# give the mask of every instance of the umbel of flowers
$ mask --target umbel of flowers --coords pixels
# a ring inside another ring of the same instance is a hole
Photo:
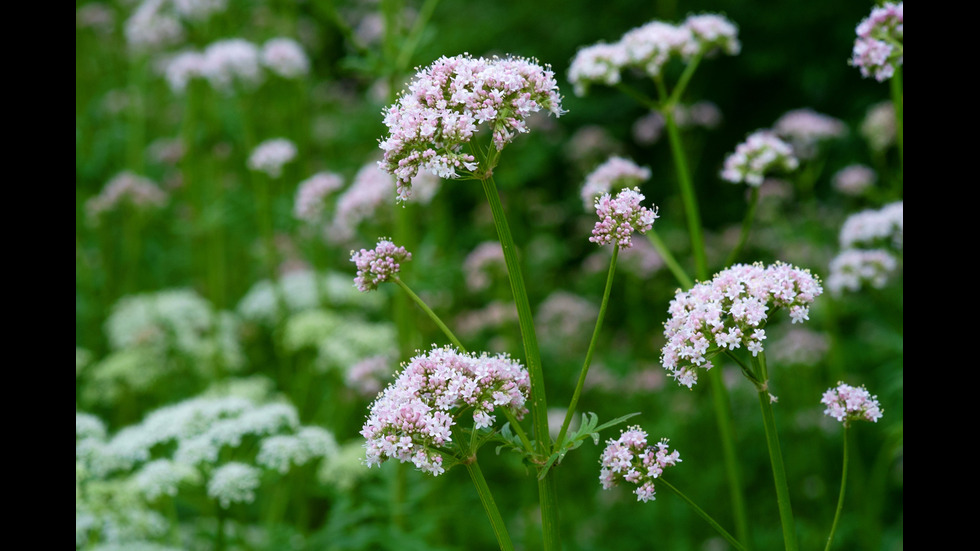
[[[748,136],[746,140],[737,146],[735,152],[726,158],[721,175],[723,179],[733,183],[743,182],[749,185],[757,187],[761,185],[766,175],[776,171],[791,171],[796,169],[799,164],[791,146],[777,137],[774,133],[766,130],[759,130]]]
[[[808,319],[810,305],[823,291],[819,279],[807,271],[782,263],[767,266],[757,263],[752,265],[737,264],[716,274],[711,281],[698,283],[690,291],[679,291],[669,305],[670,318],[665,324],[666,343],[662,350],[661,364],[678,383],[691,388],[698,380],[698,368],[710,369],[713,365],[709,358],[724,350],[731,351],[745,346],[754,356],[764,350],[763,343],[766,337],[764,328],[771,314],[781,308],[787,308],[793,323],[801,323]]]
[[[370,250],[362,249],[357,252],[351,251],[351,261],[355,263],[358,270],[354,282],[359,291],[365,292],[377,289],[379,283],[386,281],[395,276],[400,270],[401,263],[410,260],[412,255],[403,247],[397,246],[390,240],[383,238],[377,242],[376,249]]]
[[[856,29],[857,36],[852,53],[851,64],[859,68],[863,77],[873,77],[880,83],[894,76],[896,68],[903,66],[904,54],[904,2],[897,3],[888,3],[873,9],[870,15],[859,23]]]
[[[496,58],[475,58],[465,54],[453,57],[442,57],[416,75],[405,93],[384,112],[384,122],[390,133],[379,145],[385,154],[378,166],[397,177],[398,199],[403,200],[411,196],[411,179],[422,169],[443,178],[455,178],[474,173],[479,169],[478,159],[465,147],[484,123],[491,128],[493,145],[498,152],[519,133],[527,132],[527,117],[543,108],[556,116],[562,115],[561,102],[556,80],[550,67],[538,65],[535,60],[518,57]],[[483,171],[493,170],[492,162]]]
[[[837,386],[826,391],[823,395],[821,401],[826,407],[824,413],[847,426],[854,420],[864,420],[874,422],[881,418],[883,414],[876,396],[872,396],[864,387],[854,387],[839,381]]]
[[[634,232],[645,233],[651,229],[653,223],[658,217],[656,209],[648,209],[640,204],[645,197],[639,192],[639,188],[621,190],[615,198],[611,198],[610,193],[606,193],[595,201],[596,213],[599,219],[594,228],[589,240],[600,245],[614,243],[626,250],[632,246],[632,236]]]
[[[715,14],[690,15],[680,26],[660,21],[652,21],[625,33],[619,42],[613,44],[599,43],[579,50],[569,69],[569,80],[574,84],[576,94],[581,96],[587,92],[589,85],[596,83],[615,85],[621,81],[621,71],[629,69],[637,69],[652,77],[659,77],[664,66],[675,56],[686,62],[698,55],[709,55],[719,50],[735,56],[740,50],[736,26],[723,17]]]
[[[462,353],[451,347],[443,347],[415,356],[371,406],[369,416],[360,433],[365,437],[366,461],[368,466],[378,465],[390,458],[413,463],[422,471],[437,475],[445,472],[443,454],[454,455],[452,429],[465,411],[472,410],[473,430],[493,426],[496,408],[507,408],[518,420],[524,417],[530,384],[528,372],[524,366],[506,355],[495,355]]]
[[[663,439],[653,446],[647,444],[648,434],[637,426],[633,426],[621,432],[620,439],[609,439],[600,459],[601,468],[600,479],[603,489],[610,489],[625,481],[638,486],[634,491],[638,501],[646,501],[655,500],[654,479],[659,478],[665,468],[681,462],[678,451],[668,452],[668,439]]]

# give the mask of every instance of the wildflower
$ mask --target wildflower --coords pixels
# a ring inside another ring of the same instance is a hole
[[[358,270],[355,279],[355,286],[359,291],[365,292],[377,289],[378,283],[386,281],[399,272],[401,262],[411,260],[411,254],[404,247],[398,246],[386,238],[382,238],[377,244],[374,250],[361,249],[359,252],[351,251],[351,261],[355,263]]]
[[[609,44],[601,43],[582,48],[577,52],[568,70],[568,80],[573,83],[576,95],[584,97],[591,83],[600,83],[613,86],[621,81],[621,70],[627,63],[629,58],[625,49],[621,43]]]
[[[668,439],[663,439],[653,446],[647,445],[648,434],[636,425],[621,432],[620,439],[609,439],[600,459],[601,469],[599,478],[603,489],[610,489],[624,480],[637,486],[634,492],[638,501],[648,501],[655,500],[654,479],[659,478],[667,467],[673,466],[682,461],[677,451],[668,452]]]
[[[894,105],[889,101],[885,101],[876,104],[869,108],[862,122],[860,129],[862,135],[868,142],[871,149],[877,152],[882,152],[895,142],[896,134],[896,122]]]
[[[734,183],[744,182],[753,186],[760,186],[766,174],[776,170],[792,171],[798,167],[798,161],[794,155],[791,146],[779,139],[776,135],[769,131],[762,130],[749,135],[745,142],[739,144],[733,154],[726,158],[721,176],[725,180]]]
[[[497,407],[507,408],[520,420],[527,411],[526,404],[529,390],[529,375],[526,368],[506,355],[468,354],[447,346],[415,356],[371,406],[369,416],[360,433],[366,438],[366,464],[371,467],[391,458],[404,462],[412,461],[421,471],[437,475],[445,472],[442,453],[452,442],[452,429],[464,410],[471,408],[474,430],[491,426],[495,419],[494,413]]]
[[[841,229],[839,239],[842,248],[846,249],[859,245],[873,246],[880,243],[885,243],[899,250],[903,249],[904,229],[903,201],[898,201],[887,205],[878,210],[865,210],[850,216],[844,223]]]
[[[392,367],[395,363],[388,355],[376,355],[364,359],[351,366],[345,377],[345,384],[362,396],[368,397],[377,395],[383,387],[385,381],[389,379],[392,373]]]
[[[225,91],[231,91],[235,82],[249,87],[258,84],[263,78],[260,62],[260,52],[255,45],[243,39],[236,38],[217,41],[209,45],[204,52],[204,65],[201,72],[210,82],[214,88]]]
[[[164,206],[168,197],[152,180],[128,171],[124,171],[111,179],[98,195],[88,200],[85,206],[88,221],[94,225],[98,225],[105,213],[118,209],[123,205],[129,205],[138,210],[143,211]]]
[[[581,192],[581,196],[586,209],[593,207],[596,199],[602,195],[617,189],[634,186],[650,178],[651,173],[648,168],[639,166],[629,159],[617,156],[613,156],[600,165],[587,176]]]
[[[210,497],[218,500],[222,508],[227,508],[233,503],[251,503],[255,498],[255,491],[260,483],[259,477],[260,473],[258,469],[242,463],[230,462],[216,469],[212,475],[207,485],[207,492]]]
[[[301,466],[317,458],[321,458],[337,452],[337,444],[334,435],[321,427],[302,427],[295,435],[277,435],[266,438],[262,441],[256,460],[258,464],[286,475],[292,465]]]
[[[858,164],[850,165],[838,171],[833,177],[833,186],[839,192],[846,195],[855,196],[861,195],[875,184],[877,177],[876,173],[870,168],[864,165]]]
[[[534,60],[516,57],[500,58],[474,58],[465,54],[453,57],[443,57],[419,72],[395,104],[386,109],[384,121],[391,133],[379,144],[385,156],[378,166],[397,177],[397,197],[405,201],[411,194],[411,180],[422,169],[444,178],[455,178],[478,171],[478,164],[473,156],[462,151],[463,145],[471,141],[481,124],[491,126],[493,143],[498,152],[519,133],[528,132],[526,120],[531,113],[544,109],[559,117],[562,113],[556,80],[550,67],[542,67]]]
[[[639,205],[645,197],[639,192],[639,188],[621,190],[613,200],[608,192],[595,201],[595,207],[599,220],[594,227],[590,241],[602,245],[615,242],[621,248],[630,248],[632,244],[632,236],[634,232],[644,233],[650,230],[654,221],[658,218],[656,206],[652,210]]]
[[[863,284],[867,283],[876,288],[884,288],[888,278],[897,268],[898,264],[896,259],[890,252],[880,249],[865,250],[855,249],[848,249],[843,251],[830,262],[830,272],[826,282],[828,289],[835,295],[840,295],[844,290],[858,291]]]
[[[320,172],[301,182],[298,187],[294,206],[294,216],[298,219],[312,224],[318,222],[324,210],[326,197],[343,186],[343,179],[339,175],[328,172]]]
[[[136,51],[144,51],[157,50],[180,42],[184,35],[182,26],[176,14],[164,11],[167,6],[166,0],[144,0],[134,11],[124,24],[124,33],[129,47]]]
[[[172,497],[176,496],[178,492],[178,487],[182,482],[194,480],[197,476],[196,470],[191,466],[174,462],[167,459],[158,459],[146,464],[135,474],[134,482],[140,493],[150,501],[154,501],[159,497],[165,495]]]
[[[786,113],[777,120],[773,127],[775,134],[789,141],[793,148],[793,152],[798,159],[810,159],[815,158],[819,142],[843,136],[847,129],[843,122],[835,118],[817,112],[811,109],[796,109]]]
[[[693,40],[697,44],[698,50],[706,55],[710,55],[719,50],[728,55],[737,55],[740,51],[741,45],[737,37],[737,27],[730,21],[724,17],[716,14],[689,15],[683,24],[690,32]]]
[[[857,37],[854,44],[850,64],[859,68],[863,77],[874,77],[877,81],[882,82],[892,77],[896,69],[903,65],[903,35],[904,31],[903,16],[903,1],[897,4],[886,3],[882,6],[874,8],[869,16],[863,20],[856,28]]]
[[[696,55],[711,55],[718,51],[723,51],[729,55],[736,55],[740,50],[736,26],[720,15],[712,14],[690,15],[680,26],[660,21],[651,21],[624,34],[619,41],[613,44],[600,43],[579,49],[569,68],[569,79],[575,87],[575,93],[580,96],[585,94],[591,84],[617,85],[620,81],[622,70],[630,68],[638,69],[655,78],[660,76],[663,68],[675,56],[686,63]]]
[[[265,172],[270,178],[277,178],[281,175],[283,165],[293,160],[297,154],[296,146],[286,138],[275,138],[260,143],[251,153],[247,162],[249,170]]]
[[[206,59],[204,55],[198,52],[190,51],[184,51],[173,56],[166,60],[162,68],[165,77],[172,91],[179,94],[184,92],[191,79],[204,77],[206,68]]]
[[[300,45],[290,38],[274,38],[266,42],[261,51],[261,59],[263,64],[273,72],[287,79],[294,79],[306,75],[310,68],[310,63],[308,58]]]
[[[875,422],[883,416],[883,414],[876,396],[871,396],[865,387],[853,387],[840,381],[836,387],[829,389],[822,396],[821,403],[827,406],[824,413],[847,426],[854,420],[864,420]]]
[[[691,388],[698,380],[697,366],[708,370],[713,366],[709,358],[724,349],[735,350],[744,345],[754,356],[764,351],[762,343],[766,336],[764,328],[771,314],[782,307],[788,309],[793,323],[801,323],[808,319],[809,306],[823,291],[818,279],[809,272],[790,265],[779,263],[765,267],[759,263],[751,265],[738,264],[717,273],[711,281],[698,283],[690,291],[678,291],[669,307],[670,318],[664,325],[666,343],[662,349],[661,364],[679,384]]]
[[[506,272],[505,261],[501,244],[497,241],[488,241],[480,244],[468,254],[463,264],[463,271],[465,275],[467,286],[471,291],[482,291],[490,287],[493,274],[504,276]]]

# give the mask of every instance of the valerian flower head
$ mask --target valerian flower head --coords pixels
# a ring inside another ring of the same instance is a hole
[[[404,462],[412,462],[422,471],[437,475],[445,471],[442,452],[452,441],[452,428],[465,410],[472,408],[473,429],[477,430],[494,424],[496,407],[507,408],[520,420],[527,411],[525,404],[528,398],[530,382],[527,368],[506,355],[478,355],[462,353],[451,347],[443,347],[415,356],[371,406],[370,413],[361,433],[366,439],[366,464],[371,467],[391,458]]]
[[[664,439],[652,446],[647,444],[648,434],[637,426],[633,426],[621,432],[620,439],[609,439],[600,459],[601,469],[599,478],[603,489],[610,489],[623,480],[638,486],[634,491],[638,501],[646,501],[655,500],[654,479],[659,478],[665,468],[681,462],[678,451],[668,452],[668,439]]]
[[[568,73],[569,81],[573,84],[577,95],[585,95],[590,85],[598,83],[612,86],[620,83],[622,71],[626,69],[636,69],[654,78],[659,77],[665,65],[673,58],[678,58],[686,63],[697,55],[709,56],[721,50],[730,55],[738,54],[741,47],[737,37],[737,27],[723,16],[715,14],[689,15],[682,24],[676,25],[662,21],[654,20],[626,32],[617,43],[609,44],[600,42],[580,49],[571,63]]]
[[[396,103],[385,110],[384,122],[391,133],[379,143],[385,157],[378,164],[383,169],[397,177],[398,200],[406,200],[411,194],[411,180],[422,169],[443,178],[456,178],[476,172],[480,167],[475,157],[462,148],[472,140],[481,125],[487,124],[492,130],[492,142],[498,152],[518,134],[528,132],[527,119],[532,113],[545,109],[558,117],[563,113],[556,80],[549,66],[541,67],[536,60],[518,57],[496,58],[475,58],[465,54],[453,57],[442,57],[426,68],[420,70]],[[492,170],[492,165],[483,169]]]
[[[283,138],[274,138],[261,143],[253,149],[247,162],[249,170],[264,172],[271,178],[277,178],[281,176],[283,166],[297,157],[297,148],[290,140]]]
[[[877,81],[882,82],[892,77],[896,69],[903,65],[904,54],[903,41],[904,43],[903,2],[897,4],[889,3],[873,9],[870,15],[859,23],[856,29],[857,36],[854,45],[850,64],[859,68],[863,77],[874,77]]]
[[[799,164],[791,146],[777,137],[773,132],[762,130],[749,135],[745,142],[740,143],[736,148],[735,152],[726,158],[721,176],[725,180],[734,183],[742,182],[757,187],[761,185],[766,175],[778,170],[787,171],[795,170]]]
[[[294,204],[294,216],[298,219],[311,224],[319,222],[325,208],[325,201],[328,196],[342,187],[344,183],[340,175],[329,172],[320,172],[301,182],[298,187]]]
[[[690,291],[678,291],[669,307],[670,319],[664,324],[666,343],[662,349],[661,364],[679,384],[692,388],[698,377],[698,367],[709,369],[713,366],[709,358],[725,349],[732,350],[745,346],[754,356],[763,351],[763,341],[766,337],[764,328],[771,313],[780,308],[787,308],[793,323],[801,323],[808,319],[810,305],[823,291],[819,280],[808,271],[780,263],[768,266],[757,263],[752,265],[737,264],[716,274],[711,281],[698,283]]]
[[[581,192],[581,196],[586,209],[593,207],[595,200],[603,194],[610,193],[615,189],[619,189],[634,186],[650,178],[651,172],[649,168],[637,166],[632,160],[614,155],[597,167],[587,176]]]
[[[656,207],[648,209],[640,204],[645,197],[639,192],[639,188],[621,190],[614,199],[608,192],[595,200],[595,207],[599,220],[596,224],[589,240],[600,245],[615,243],[624,250],[632,246],[632,236],[634,232],[645,233],[651,229],[653,223],[658,217]]]
[[[351,261],[355,263],[358,270],[354,282],[359,291],[365,292],[377,289],[378,284],[388,280],[397,274],[400,270],[401,263],[411,259],[411,254],[404,247],[398,246],[388,239],[382,238],[373,250],[362,249],[357,252],[351,250]]]
[[[847,426],[854,420],[863,420],[875,422],[883,416],[877,396],[873,396],[863,387],[853,387],[839,381],[838,386],[827,390],[820,401],[826,406],[824,413]]]

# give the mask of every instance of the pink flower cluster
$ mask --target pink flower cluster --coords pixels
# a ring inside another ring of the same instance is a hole
[[[498,406],[510,409],[518,419],[524,418],[530,385],[528,370],[505,354],[493,356],[462,353],[451,347],[443,347],[414,357],[371,406],[369,416],[360,433],[366,438],[366,465],[378,465],[391,457],[405,463],[411,461],[422,471],[437,475],[445,472],[441,450],[446,450],[452,441],[452,429],[463,410],[473,408],[474,430],[492,426],[495,419],[493,413]]]
[[[342,187],[344,183],[342,177],[337,174],[329,172],[320,172],[301,182],[298,187],[294,206],[294,216],[298,219],[311,224],[319,221],[325,207],[325,199],[332,193]]]
[[[273,72],[287,79],[294,79],[304,76],[310,72],[310,62],[301,46],[295,41],[289,38],[279,37],[267,41],[261,51],[261,59],[263,64]]]
[[[587,210],[593,207],[596,199],[602,195],[610,192],[614,189],[634,186],[650,178],[651,172],[649,168],[639,166],[629,159],[617,156],[613,156],[599,166],[586,176],[585,183],[581,191],[581,196],[586,209]]]
[[[849,216],[842,226],[839,237],[841,247],[846,249],[857,246],[873,246],[881,244],[886,244],[898,250],[903,250],[904,232],[904,201],[898,201],[887,205],[877,210],[868,209]]]
[[[846,249],[836,256],[830,263],[826,285],[832,294],[839,295],[845,290],[852,291],[858,291],[863,284],[869,284],[876,288],[883,288],[886,284],[890,275],[897,270],[898,262],[895,256],[883,249]]]
[[[668,452],[668,439],[663,439],[652,447],[647,444],[648,434],[637,426],[633,426],[622,432],[618,440],[609,439],[600,459],[601,466],[600,479],[603,489],[609,489],[617,485],[622,480],[636,485],[634,492],[638,501],[646,501],[655,500],[654,479],[659,478],[665,468],[681,462],[678,451]]]
[[[620,248],[627,249],[632,246],[632,236],[634,232],[644,233],[650,230],[654,221],[658,218],[657,208],[648,209],[639,204],[646,197],[639,192],[639,188],[627,189],[620,191],[614,199],[608,192],[595,200],[595,209],[599,219],[592,232],[591,242],[603,245],[615,242]]]
[[[822,141],[844,136],[848,130],[846,126],[841,120],[820,113],[808,108],[789,111],[781,116],[773,126],[773,131],[779,136],[789,141],[793,148],[795,156],[801,159],[811,159],[816,156],[818,143]]]
[[[93,197],[86,202],[86,213],[90,224],[98,225],[103,215],[118,208],[125,203],[139,209],[158,208],[164,206],[168,197],[152,180],[128,171],[124,171],[111,179],[97,196]]]
[[[283,166],[294,159],[298,152],[296,147],[290,140],[283,138],[276,138],[264,141],[254,148],[249,157],[247,165],[250,170],[264,172],[271,178],[277,178],[281,176]]]
[[[838,171],[833,177],[833,183],[834,189],[843,194],[853,196],[857,196],[862,194],[871,188],[875,183],[877,179],[877,175],[874,170],[864,165],[858,164],[854,164],[846,167]]]
[[[528,132],[527,119],[532,113],[545,109],[558,117],[563,113],[557,83],[550,67],[542,67],[534,60],[517,57],[497,58],[474,58],[466,54],[453,57],[443,57],[418,73],[397,102],[385,111],[384,122],[391,134],[379,144],[385,155],[379,166],[397,177],[398,196],[401,201],[411,196],[411,179],[422,169],[444,178],[455,178],[478,170],[478,164],[472,155],[462,151],[462,146],[472,140],[480,125],[488,124],[492,130],[492,140],[498,152],[519,133]]]
[[[711,281],[699,283],[689,291],[678,291],[669,307],[670,318],[665,324],[665,344],[662,350],[661,364],[678,383],[691,388],[698,378],[697,368],[710,369],[713,365],[709,358],[724,349],[735,350],[744,345],[754,356],[763,351],[764,330],[770,314],[780,308],[787,308],[793,323],[801,323],[808,319],[810,305],[823,291],[819,280],[808,271],[781,263],[767,266],[758,263],[751,265],[738,264],[717,273]]]
[[[664,65],[673,57],[678,57],[686,62],[696,55],[708,55],[721,49],[730,55],[736,55],[740,50],[736,27],[723,16],[712,14],[689,15],[683,24],[675,25],[660,21],[652,21],[625,33],[617,44],[600,43],[580,49],[573,60],[568,72],[569,81],[573,83],[577,95],[584,95],[591,84],[598,83],[613,85],[619,83],[623,69],[638,68],[652,77],[659,76]]]
[[[882,82],[892,77],[896,68],[903,65],[903,36],[904,32],[903,15],[903,1],[897,4],[889,3],[873,9],[870,15],[859,23],[856,29],[857,36],[853,49],[850,64],[859,68],[863,77],[874,77],[877,81]]]
[[[839,382],[837,387],[829,389],[823,394],[821,401],[826,407],[824,413],[848,426],[852,420],[864,420],[875,422],[883,416],[883,414],[876,396],[871,396],[865,387],[855,387]]]
[[[365,292],[377,289],[378,284],[388,280],[400,271],[400,264],[411,259],[411,254],[403,247],[394,245],[393,241],[383,238],[378,241],[375,249],[371,250],[362,249],[357,252],[351,251],[351,261],[355,263],[358,270],[354,282],[358,290]]]
[[[759,130],[748,136],[745,142],[740,143],[736,148],[735,152],[726,158],[721,175],[723,179],[733,183],[743,182],[753,186],[760,186],[766,175],[776,170],[791,171],[796,169],[799,164],[791,146],[777,137],[774,133],[767,130]]]

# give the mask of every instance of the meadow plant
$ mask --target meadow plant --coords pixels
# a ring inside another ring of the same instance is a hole
[[[248,166],[250,170],[263,172],[271,178],[280,178],[283,166],[294,159],[297,154],[297,148],[292,142],[284,138],[275,138],[260,143],[251,153],[248,160]]]
[[[541,22],[519,10],[498,10],[464,33],[471,54],[451,55],[445,3],[340,5],[330,2],[284,10],[224,0],[139,0],[113,4],[85,3],[76,10],[76,405],[76,548],[80,550],[258,549],[311,548],[375,549],[487,547],[484,519],[460,513],[473,501],[459,468],[466,468],[500,549],[637,548],[639,527],[675,547],[771,548],[780,529],[786,551],[812,547],[829,523],[828,551],[841,525],[841,548],[901,547],[902,129],[903,4],[884,3],[859,23],[849,59],[834,42],[865,14],[849,8],[843,26],[822,21],[819,41],[802,53],[761,37],[754,19],[750,56],[720,60],[718,74],[700,76],[707,59],[742,52],[738,26],[722,14],[694,13],[672,21],[642,19],[635,9],[603,24],[623,34],[578,46],[573,33],[555,33],[535,54],[566,56],[560,69],[492,48],[521,12],[519,39],[543,35]],[[836,513],[818,511],[837,469],[814,439],[838,430],[814,405],[814,394],[832,380],[881,381],[889,418],[868,390],[840,383],[824,393],[821,408],[843,426],[843,469]],[[865,77],[890,84],[891,100],[870,107],[861,131],[871,150],[824,146],[845,141],[851,114],[878,100],[853,92]],[[726,136],[739,136],[769,111],[810,104],[827,112],[796,108],[747,138],[729,157],[711,135],[726,108]],[[850,448],[859,433],[861,446],[853,517],[842,516]],[[646,423],[684,448],[696,471],[663,471],[681,461],[666,439],[654,442],[632,417],[642,408]],[[442,179],[478,180],[487,204],[468,189],[437,195]],[[681,480],[709,499],[730,531],[679,490]],[[748,387],[757,392],[763,425],[746,421]],[[763,433],[774,486],[759,486]],[[796,524],[789,490],[801,490],[806,520]],[[569,82],[580,99],[565,103],[559,83]],[[835,94],[811,86],[815,69]],[[598,491],[626,484],[634,496]],[[600,436],[615,425],[627,426],[618,437]],[[616,270],[626,272],[626,284],[613,289]],[[818,34],[796,26],[801,43]],[[376,143],[379,105],[385,130]],[[349,259],[351,276],[333,271]],[[817,301],[825,287],[836,300]]]

